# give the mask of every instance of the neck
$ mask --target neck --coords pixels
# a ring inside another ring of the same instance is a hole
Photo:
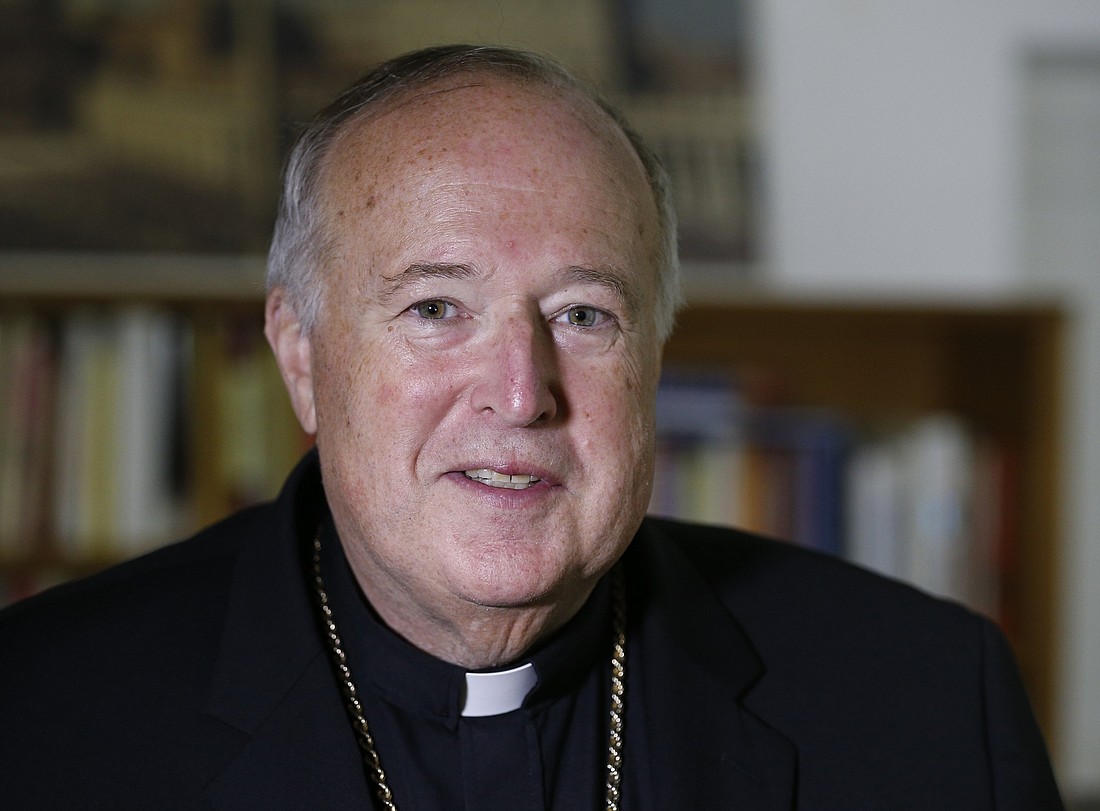
[[[404,599],[397,599],[367,582],[356,573],[359,585],[379,616],[386,625],[416,647],[437,658],[470,670],[496,667],[514,662],[561,627],[581,609],[595,584],[591,584],[574,600],[515,607],[484,606],[459,600],[444,609],[432,610],[401,595]]]
[[[532,648],[566,624],[585,604],[603,573],[595,572],[580,576],[563,576],[536,596],[525,601],[512,594],[505,605],[481,602],[466,589],[454,586],[444,577],[434,578],[410,566],[394,571],[371,553],[369,545],[345,541],[354,534],[341,532],[334,527],[333,545],[340,549],[360,590],[383,623],[415,647],[442,661],[470,670],[492,668],[515,662]]]

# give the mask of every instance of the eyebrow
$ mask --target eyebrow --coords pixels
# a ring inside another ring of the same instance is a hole
[[[459,263],[432,263],[418,262],[391,276],[385,276],[381,277],[385,285],[378,293],[378,299],[383,303],[387,302],[403,289],[422,280],[441,279],[467,279],[479,274],[477,269],[470,265]]]
[[[610,267],[598,267],[570,266],[562,270],[561,275],[567,283],[571,281],[586,284],[594,284],[610,291],[620,299],[631,317],[636,317],[640,309],[640,302],[636,288],[627,284],[621,273]]]

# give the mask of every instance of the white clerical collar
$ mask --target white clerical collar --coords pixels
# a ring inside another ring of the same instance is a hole
[[[465,717],[480,717],[498,715],[513,711],[521,707],[525,698],[536,683],[537,677],[533,663],[529,662],[518,667],[504,671],[484,673],[467,672],[465,676],[466,686],[465,702],[461,714]]]

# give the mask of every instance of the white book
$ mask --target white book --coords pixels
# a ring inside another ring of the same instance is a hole
[[[90,310],[81,309],[71,312],[62,325],[59,365],[54,458],[53,514],[56,537],[62,552],[76,555],[85,541],[88,488],[85,482],[88,476],[96,475],[88,439],[93,397],[94,358],[97,345],[102,341],[103,317]]]
[[[169,539],[173,535],[175,507],[171,476],[173,429],[175,358],[175,336],[171,314],[148,307],[134,306],[120,311],[117,316],[118,354],[117,406],[115,413],[118,441],[115,448],[115,505],[118,551],[128,553],[141,551]]]
[[[907,579],[926,590],[939,595],[967,602],[970,573],[970,512],[974,451],[971,434],[960,418],[944,414],[935,414],[920,419],[911,426],[904,440],[906,458],[905,485],[909,500],[906,531]]]
[[[906,577],[903,530],[904,522],[903,459],[895,437],[889,436],[858,443],[851,455],[846,473],[845,492],[846,555],[854,562],[885,575],[898,579]]]

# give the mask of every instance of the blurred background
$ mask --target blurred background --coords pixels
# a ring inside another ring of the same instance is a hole
[[[845,468],[817,476],[846,485],[828,492],[850,556],[988,611],[1006,625],[1021,657],[1068,796],[1081,808],[1100,800],[1100,589],[1100,314],[1100,7],[1092,0],[950,0],[884,4],[853,0],[193,0],[0,0],[0,569],[6,601],[168,539],[247,501],[270,496],[308,440],[296,434],[257,334],[263,258],[276,201],[279,167],[297,126],[372,63],[413,47],[456,41],[514,44],[555,55],[610,96],[657,149],[673,177],[691,307],[669,352],[686,374],[665,388],[665,408],[728,427],[700,438],[696,424],[670,427],[662,455],[666,486],[655,497],[654,510],[738,523],[800,541],[798,522],[767,524],[762,470],[789,484],[813,432],[814,462],[843,456]],[[895,525],[904,506],[869,507],[852,496],[888,479],[954,481],[964,458],[966,481],[926,496],[944,507],[933,522],[941,540],[984,514],[982,555],[996,557],[996,574],[960,593],[939,574],[913,574],[914,549],[858,551],[857,529],[872,515]],[[685,508],[671,491],[688,486],[697,496],[700,471],[738,482],[738,499],[727,490]],[[223,472],[196,483],[194,460],[216,457]],[[799,408],[796,429],[786,412],[760,412],[776,403]],[[692,439],[730,451],[700,456]]]
[[[676,4],[639,0],[532,2],[400,2],[231,0],[6,0],[0,3],[3,134],[2,244],[9,249],[262,252],[269,232],[280,160],[295,128],[374,62],[421,45],[452,41],[517,43],[553,54],[629,108],[639,124],[648,128],[679,175],[685,249],[698,256],[746,259],[750,236],[744,108],[746,97],[745,12],[738,3],[696,2]]]

